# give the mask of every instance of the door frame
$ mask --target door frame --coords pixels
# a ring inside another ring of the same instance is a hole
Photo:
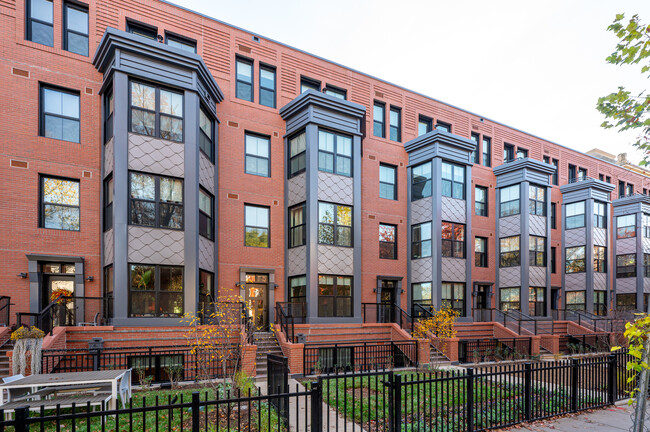
[[[378,275],[376,278],[376,287],[374,290],[376,293],[376,302],[377,304],[381,303],[381,297],[382,283],[384,280],[391,281],[395,282],[394,295],[396,305],[401,308],[401,295],[403,291],[402,284],[403,277],[395,276],[384,276]]]
[[[487,300],[487,308],[490,309],[492,308],[492,300],[494,296],[494,282],[482,281],[475,281],[473,284],[473,288],[471,293],[472,295],[472,309],[478,309],[478,295],[480,286],[487,286],[488,288],[487,297],[486,302]],[[493,307],[497,308],[497,304]]]
[[[239,267],[239,282],[235,283],[238,288],[239,286],[239,294],[242,299],[246,299],[246,274],[249,273],[268,274],[267,303],[268,301],[268,322],[269,326],[275,323],[275,290],[280,286],[276,283],[275,276],[275,269],[258,267]],[[285,296],[288,294],[285,291]],[[217,295],[219,294],[217,289]]]

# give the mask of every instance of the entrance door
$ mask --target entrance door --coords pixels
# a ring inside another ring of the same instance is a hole
[[[382,284],[380,290],[380,299],[379,312],[380,318],[379,322],[389,323],[395,321],[395,309],[393,306],[396,302],[396,282],[393,280],[382,280]]]
[[[478,285],[477,289],[476,306],[477,309],[490,309],[488,302],[490,289],[490,285]]]
[[[255,324],[256,331],[267,331],[269,326],[268,317],[268,274],[250,274],[246,274],[246,300],[249,311],[249,316]]]
[[[44,308],[54,300],[54,296],[62,295],[69,296],[74,295],[74,286],[75,284],[74,277],[64,276],[55,276],[52,275],[44,277],[45,292],[43,298]],[[61,310],[63,305],[55,307],[53,315],[53,326],[57,326],[74,325],[75,319],[75,304],[74,300],[62,300],[59,301],[65,304],[65,310]]]

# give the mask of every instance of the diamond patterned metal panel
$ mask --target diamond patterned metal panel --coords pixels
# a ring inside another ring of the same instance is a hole
[[[108,265],[114,262],[114,231],[115,230],[111,229],[103,233],[104,241],[104,265]]]
[[[214,195],[215,193],[214,189],[214,185],[215,167],[206,156],[202,153],[200,153],[199,168],[199,177],[200,185]]]
[[[432,258],[425,258],[421,259],[411,260],[411,283],[424,282],[431,282],[433,279],[433,265]]]
[[[529,215],[529,231],[530,235],[533,235],[546,237],[547,235],[546,226],[547,228],[547,218],[544,216],[533,215]]]
[[[306,246],[301,246],[289,249],[288,250],[288,267],[287,271],[289,276],[293,276],[306,274],[306,266],[307,262],[306,251]]]
[[[299,203],[306,201],[306,174],[304,173],[287,180],[288,194],[288,206],[292,206]]]
[[[570,274],[565,274],[565,291],[584,291],[586,288],[586,273],[574,273]]]
[[[467,260],[463,259],[443,257],[441,265],[441,281],[450,282],[466,282],[466,270]]]
[[[137,263],[165,264],[170,265],[184,265],[184,232],[164,229],[128,226],[128,261]]]
[[[319,171],[318,174],[318,197],[319,201],[326,201],[348,205],[353,205],[353,178]]]
[[[501,238],[506,237],[518,235],[520,234],[520,230],[521,222],[520,215],[513,216],[509,216],[504,218],[499,218],[499,235]]]
[[[499,287],[516,287],[521,286],[521,267],[509,267],[505,268],[499,268]]]
[[[642,240],[642,244],[643,252],[646,253],[650,253],[650,238],[645,238],[645,236]]]
[[[466,223],[466,201],[464,200],[456,199],[442,196],[441,205],[441,214],[442,220],[446,221],[462,223]]]
[[[616,240],[616,255],[636,253],[636,238],[628,238],[624,239]]]
[[[586,228],[577,228],[575,229],[565,230],[565,247],[581,246],[586,245]]]
[[[214,242],[207,239],[202,236],[199,236],[199,268],[213,272],[214,272]]]
[[[616,292],[619,294],[627,294],[636,293],[637,289],[636,288],[636,278],[616,278],[615,280]]]
[[[650,293],[650,278],[644,278],[643,292],[647,294]]]
[[[340,247],[324,245],[318,245],[318,273],[342,275],[353,275],[354,270],[353,248]]]
[[[158,173],[178,177],[183,177],[184,173],[184,144],[168,141],[146,136],[131,134],[129,136],[129,169],[153,173]]]
[[[113,171],[114,167],[114,140],[115,139],[111,138],[104,147],[104,177],[108,176]]]
[[[426,198],[420,199],[411,203],[411,216],[412,224],[417,224],[429,221],[432,221],[432,200],[431,196]]]
[[[540,287],[546,286],[546,273],[547,267],[541,267],[529,266],[529,286]]]
[[[603,291],[607,289],[607,274],[605,273],[600,273],[596,272],[593,276],[593,286],[594,290],[596,290]]]
[[[602,228],[594,228],[593,231],[593,237],[594,245],[605,246],[607,246],[607,242],[608,234],[607,230]]]

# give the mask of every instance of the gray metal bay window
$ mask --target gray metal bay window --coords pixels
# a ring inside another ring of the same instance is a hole
[[[289,248],[306,245],[306,227],[305,202],[289,208]]]
[[[586,271],[586,253],[585,246],[578,246],[576,247],[570,247],[566,248],[565,253],[565,274],[574,273],[580,273]]]
[[[318,317],[348,317],[352,316],[352,277],[347,276],[325,275],[318,275]]]
[[[442,226],[442,238],[441,242],[442,248],[442,257],[465,258],[465,225],[456,223],[446,222],[441,222]]]
[[[450,309],[457,312],[461,316],[465,316],[465,284],[461,283],[456,283],[442,282],[442,298],[441,306],[444,308]]]
[[[534,215],[542,216],[546,216],[546,189],[543,187],[533,185],[529,185],[529,214]]]
[[[214,202],[214,196],[200,187],[199,192],[199,234],[210,240],[214,240],[214,220],[213,216]]]
[[[319,212],[318,243],[324,244],[348,247],[352,247],[352,207],[343,205],[339,205],[331,203],[319,202]]]
[[[129,181],[130,213],[129,224],[172,229],[183,229],[183,180],[174,178],[136,172],[130,172]]]
[[[412,201],[431,196],[432,192],[432,169],[431,162],[427,162],[412,168],[412,186],[411,184],[412,195],[411,199]]]
[[[586,310],[586,295],[585,291],[570,291],[566,293],[566,310]]]
[[[616,221],[617,233],[617,239],[622,239],[636,237],[636,214],[631,214],[633,215],[618,216]]]
[[[207,156],[210,161],[214,162],[214,122],[212,118],[207,114],[203,108],[201,108],[199,115],[200,134],[199,139],[199,147],[202,152]]]
[[[531,266],[546,267],[546,249],[545,244],[546,238],[537,236],[529,236],[529,265]]]
[[[442,162],[442,196],[460,199],[465,199],[465,168],[462,166],[446,162]]]
[[[417,304],[425,306],[432,306],[432,282],[421,282],[419,283],[414,283],[411,285],[413,304]]]
[[[598,201],[594,201],[594,227],[597,228],[603,228],[603,229],[607,228],[607,221],[606,204]]]
[[[318,166],[320,171],[339,174],[339,175],[352,176],[352,137],[323,130],[319,130],[319,141]]]
[[[293,177],[306,171],[306,133],[302,132],[288,140],[289,144],[289,178]]]
[[[412,226],[412,234],[411,238],[412,242],[411,249],[412,253],[410,258],[415,259],[431,257],[432,253],[432,222],[426,222]]]
[[[596,246],[596,244],[593,248],[593,268],[594,272],[603,273],[607,273],[607,251],[605,247],[601,246]]]
[[[131,109],[130,128],[131,132],[179,142],[183,142],[184,116],[184,97],[182,93],[177,92],[151,85],[137,82],[131,82]]]
[[[519,185],[514,185],[500,189],[500,217],[505,217],[520,214],[520,189]]]
[[[515,310],[521,310],[521,287],[510,287],[508,288],[500,288],[500,308],[502,311]]]
[[[585,226],[585,201],[581,201],[579,202],[571,203],[566,205],[565,208],[566,217],[565,220],[565,228],[570,229],[581,228]]]
[[[511,237],[500,238],[500,267],[512,267],[519,266],[521,262],[520,257],[520,236],[511,236]]]

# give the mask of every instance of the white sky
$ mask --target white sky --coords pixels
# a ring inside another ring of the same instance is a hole
[[[637,13],[646,24],[650,22],[650,0],[489,0],[422,1],[410,0],[330,0],[317,2],[312,0],[172,0],[172,2],[228,23],[358,70],[535,135],[584,152],[596,147],[615,154],[627,151],[630,161],[638,162],[643,155],[628,144],[635,141],[635,133],[623,134],[600,128],[603,116],[595,110],[597,99],[623,85],[634,91],[646,89],[649,81],[641,76],[639,67],[618,67],[607,64],[604,59],[614,50],[617,39],[607,28],[617,13],[625,13],[627,17]]]

